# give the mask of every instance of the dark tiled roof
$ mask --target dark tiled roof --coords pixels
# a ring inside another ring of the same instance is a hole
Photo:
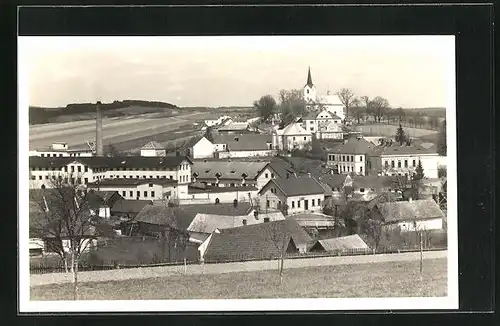
[[[436,148],[434,147],[429,148],[431,149],[427,149],[421,146],[418,145],[414,146],[394,146],[382,147],[380,155],[407,155],[430,154],[436,154],[437,156]]]
[[[190,158],[185,156],[157,157],[132,156],[126,157],[76,157],[47,157],[29,156],[29,163],[30,167],[45,168],[60,168],[72,162],[76,161],[92,168],[174,168],[180,165],[185,160],[192,162]]]
[[[176,217],[173,211],[168,207],[161,205],[146,205],[136,216],[134,220],[137,222],[139,222],[157,225],[163,225],[168,226],[173,228],[177,228],[177,224]]]
[[[206,160],[202,161],[196,161],[192,168],[192,173],[197,174],[197,178],[202,179],[211,179],[215,178],[217,173],[221,174],[220,179],[240,180],[243,174],[246,174],[248,180],[256,178],[259,174],[269,163],[268,161],[244,161],[240,160],[236,161],[232,160]]]
[[[121,199],[116,202],[110,209],[111,213],[138,213],[147,205],[151,205],[154,203],[150,200],[133,200]]]
[[[394,181],[392,177],[388,176],[352,176],[353,183],[353,187],[357,189],[358,188],[372,188],[377,190],[384,189],[392,188],[394,185]]]
[[[272,136],[264,134],[243,134],[241,135],[217,135],[214,140],[214,143],[219,144],[227,144],[229,150],[233,151],[264,150],[269,150],[269,146],[268,143],[272,143]]]
[[[327,174],[320,177],[319,178],[320,181],[323,182],[333,189],[342,187],[345,181],[346,177],[346,175],[340,174]]]
[[[295,196],[317,194],[324,194],[326,191],[322,185],[313,177],[304,176],[306,177],[291,177],[287,179],[285,178],[275,179],[268,181],[273,183],[287,196]]]
[[[245,215],[249,213],[251,208],[250,204],[246,202],[240,202],[236,208],[234,208],[232,203],[224,204],[199,204],[181,205],[174,207],[168,207],[168,210],[171,211],[174,216],[176,216],[176,222],[179,229],[187,229],[190,224],[197,214],[201,213],[223,215]]]
[[[386,222],[409,221],[444,217],[444,215],[435,201],[431,199],[427,199],[425,200],[413,200],[412,202],[406,201],[400,201],[377,204],[376,206]]]
[[[197,144],[204,136],[195,136],[191,138],[190,138],[183,147],[186,148],[190,148]]]
[[[307,233],[293,220],[282,220],[280,221],[270,222],[228,229],[222,229],[220,234],[214,233],[213,234],[204,256],[206,261],[226,261],[256,259],[266,259],[279,257],[282,240],[280,238],[285,234],[287,238],[291,238],[296,245],[303,245],[308,243],[312,240]]]
[[[335,154],[337,153],[344,154],[371,154],[376,147],[377,146],[372,143],[362,138],[350,137],[346,143],[337,147],[329,153]]]
[[[179,181],[167,178],[152,178],[154,179],[146,178],[115,178],[111,179],[103,179],[98,182],[92,182],[87,185],[94,187],[101,186],[99,187],[112,186],[134,186],[149,183],[163,185],[176,185]]]

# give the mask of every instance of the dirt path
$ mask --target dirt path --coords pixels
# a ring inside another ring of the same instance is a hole
[[[336,265],[343,265],[373,263],[403,261],[411,261],[418,260],[421,255],[417,252],[410,253],[370,255],[360,256],[327,257],[302,259],[290,259],[285,261],[284,268],[293,268]],[[131,279],[141,279],[159,277],[164,277],[169,275],[184,274],[184,266],[167,266],[163,267],[156,267],[125,269],[105,271],[94,271],[80,272],[78,276],[80,282],[96,282]],[[188,265],[186,269],[186,274],[192,275],[199,274],[215,274],[233,272],[267,270],[277,268],[277,260],[272,261],[256,261],[236,263],[211,264],[199,265]],[[35,274],[30,276],[30,287],[57,283],[68,283],[72,281],[71,273],[52,273],[50,274]],[[447,258],[447,251],[428,251],[423,254],[424,259]]]

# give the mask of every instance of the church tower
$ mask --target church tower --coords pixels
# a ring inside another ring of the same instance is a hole
[[[312,81],[311,72],[309,66],[308,73],[307,82],[303,89],[303,97],[304,99],[307,103],[316,101],[316,90],[315,86]]]

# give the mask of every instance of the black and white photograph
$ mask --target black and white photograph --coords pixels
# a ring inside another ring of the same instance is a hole
[[[26,311],[203,311],[399,309],[458,309],[458,292],[455,37],[447,35],[293,36],[18,36],[19,104],[19,202],[19,252],[20,302]]]

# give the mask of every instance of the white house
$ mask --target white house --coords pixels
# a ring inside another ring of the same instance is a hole
[[[386,175],[403,175],[410,176],[414,173],[419,161],[422,163],[425,178],[429,178],[433,179],[438,178],[438,170],[440,159],[439,154],[431,150],[429,150],[417,145],[418,146],[394,146],[384,147],[380,154],[382,173]]]
[[[41,157],[33,156],[29,158],[30,188],[50,188],[53,184],[52,180],[58,179],[73,184],[80,184],[85,185],[89,183],[109,179],[166,179],[177,180],[179,189],[178,192],[180,196],[187,195],[187,186],[192,180],[191,165],[193,164],[190,158],[185,156],[163,157],[146,157],[142,156],[122,157],[83,157],[79,158],[65,157]]]
[[[439,206],[433,199],[419,200],[410,200],[408,201],[400,201],[375,204],[375,212],[377,212],[385,223],[386,226],[392,227],[396,226],[400,227],[402,231],[429,230],[438,230],[442,229],[444,215]]]
[[[272,146],[273,150],[276,148],[280,150],[290,151],[296,149],[302,149],[306,148],[311,144],[312,140],[312,134],[308,131],[303,128],[300,123],[295,122],[291,123],[284,128],[273,131]]]
[[[360,137],[351,137],[344,144],[337,147],[328,153],[327,158],[327,164],[332,167],[340,174],[345,174],[354,173],[358,175],[368,175],[374,171],[378,171],[379,159],[377,146],[370,142]]]
[[[166,150],[164,146],[159,143],[155,141],[151,141],[144,145],[140,150],[140,155],[145,157],[160,156],[165,156],[166,154]]]
[[[344,133],[341,126],[338,122],[332,121],[331,121],[319,126],[319,130],[316,133],[316,137],[319,139],[329,139],[342,140],[344,135]]]
[[[272,147],[272,136],[265,134],[241,134],[239,135],[233,134],[227,135],[217,135],[214,140],[214,147],[216,151],[215,156],[219,158],[235,158],[258,157],[263,157],[276,155],[277,150]]]
[[[341,118],[325,109],[324,109],[319,112],[315,111],[310,111],[307,115],[302,118],[302,127],[306,130],[312,133],[315,133],[319,131],[321,127],[323,127],[327,125],[331,122],[335,124],[341,125],[342,121]]]
[[[164,178],[156,179],[132,179],[118,178],[114,179],[105,179],[87,184],[89,189],[103,191],[117,191],[124,199],[151,200],[163,200],[183,198],[187,197],[187,184],[179,187],[177,182],[178,181]],[[184,190],[184,194],[179,192]]]
[[[88,157],[93,156],[94,152],[94,148],[92,142],[82,146],[70,146],[64,142],[54,142],[51,147],[47,148],[42,148],[34,150],[29,151],[29,156],[52,157]]]
[[[269,210],[279,210],[286,208],[288,214],[292,214],[304,212],[321,212],[325,198],[325,194],[328,190],[317,180],[314,177],[306,176],[304,177],[292,177],[285,179],[274,179],[269,181],[259,192],[259,196],[260,208],[262,212]]]
[[[192,142],[187,145],[189,150],[189,156],[194,159],[205,158],[212,158],[214,157],[215,149],[215,145],[205,137],[200,137],[202,138],[194,138]]]

